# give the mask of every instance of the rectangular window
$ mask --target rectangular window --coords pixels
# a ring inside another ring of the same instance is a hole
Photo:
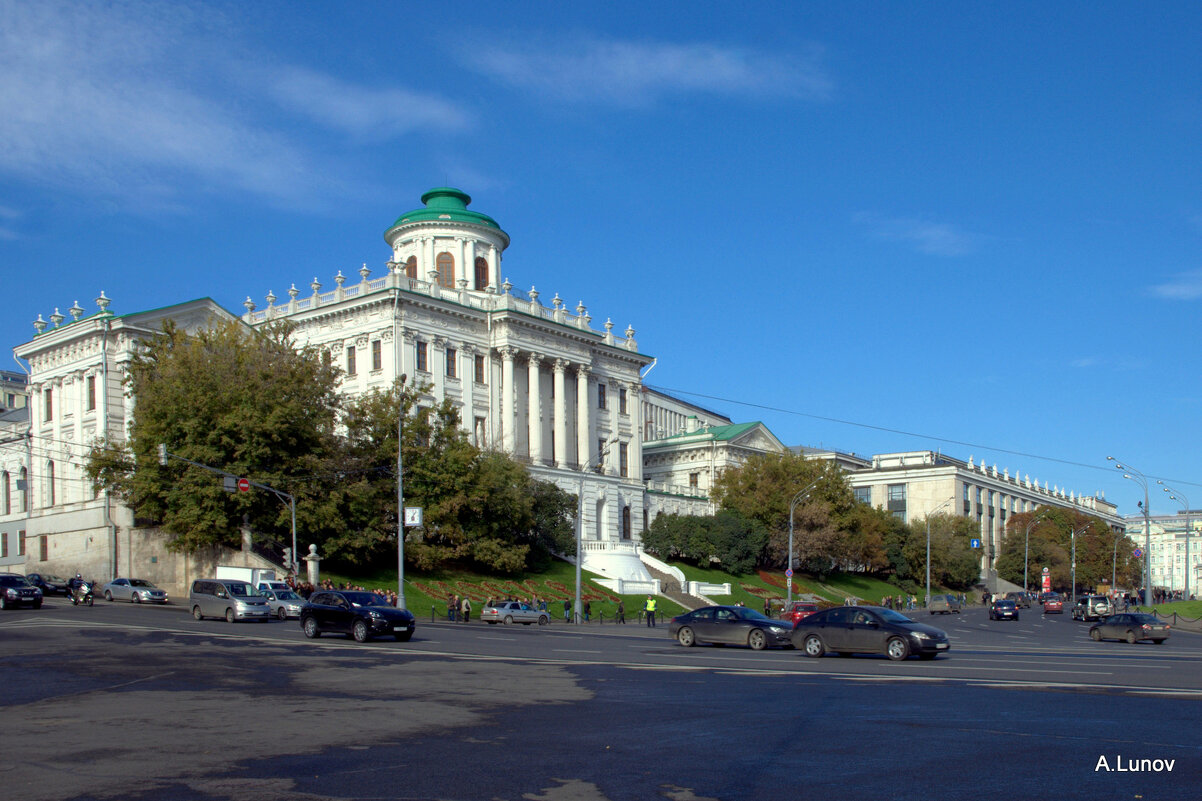
[[[7,532],[0,532],[0,559],[8,557],[9,543],[7,536]]]
[[[906,484],[892,484],[888,486],[888,501],[906,501]]]
[[[977,487],[976,492],[976,503],[979,507],[982,503],[982,489]]]
[[[26,532],[22,530],[23,531],[19,531],[19,536],[18,547],[19,545],[18,555],[22,556],[26,555]]]
[[[86,380],[86,411],[94,411],[96,408],[96,381],[95,376],[88,376]]]
[[[476,355],[474,358],[475,383],[482,384],[486,383],[485,378],[485,357],[482,355]]]
[[[626,443],[619,443],[619,475],[623,477],[628,477],[628,449]]]
[[[356,358],[356,350],[354,346],[348,346],[346,349],[346,371],[348,375],[356,375],[357,371]]]
[[[625,388],[619,388],[619,413],[623,415],[627,415],[627,392]]]
[[[454,379],[457,375],[457,350],[452,348],[447,348],[445,357],[446,365],[446,376]]]
[[[48,558],[48,536],[44,534],[39,536],[39,561],[45,562]]]
[[[598,408],[603,410],[607,408],[606,391],[607,389],[605,384],[598,384]]]
[[[418,341],[416,344],[416,370],[424,372],[428,372],[428,346],[426,342]]]
[[[44,408],[44,420],[48,422],[53,420],[53,390],[48,388],[44,391],[44,399],[45,403]]]
[[[995,504],[995,491],[991,490],[988,493],[988,502],[990,507],[993,507]]]
[[[857,501],[866,504],[871,504],[871,487],[856,487],[854,490],[854,496]]]
[[[689,486],[692,488],[697,488],[699,485],[699,473],[695,472],[689,474]]]
[[[382,369],[382,344],[380,340],[375,340],[371,342],[372,371],[378,371]]]

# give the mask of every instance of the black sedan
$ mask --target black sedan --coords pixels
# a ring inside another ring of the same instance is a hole
[[[415,629],[415,616],[407,610],[395,608],[379,595],[364,591],[323,591],[313,593],[300,611],[300,625],[308,638],[317,638],[323,633],[338,633],[350,636],[359,642],[365,642],[375,636],[391,635],[398,641],[410,641]]]
[[[913,653],[923,659],[932,659],[950,649],[948,635],[940,629],[917,622],[893,610],[872,606],[843,606],[829,609],[813,614],[798,623],[792,634],[793,645],[811,657],[820,657],[829,651],[841,655],[859,653],[885,654],[892,660],[904,660]]]
[[[1141,613],[1121,613],[1108,616],[1092,626],[1089,631],[1091,638],[1096,641],[1107,639],[1118,639],[1133,644],[1142,640],[1150,640],[1157,644],[1163,643],[1169,636],[1170,626],[1152,615]]]
[[[699,643],[747,645],[755,650],[761,650],[769,646],[789,646],[792,627],[790,622],[769,618],[754,610],[739,606],[710,606],[700,608],[673,618],[670,622],[670,634],[683,646],[687,647]]]
[[[28,583],[41,589],[44,595],[56,594],[67,595],[67,580],[61,577],[47,574],[32,573],[25,576]]]
[[[991,606],[989,612],[989,620],[1019,620],[1019,610],[1017,604],[1011,600],[997,600]]]

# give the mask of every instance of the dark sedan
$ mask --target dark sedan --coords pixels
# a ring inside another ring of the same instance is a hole
[[[996,600],[991,606],[989,612],[989,620],[1019,620],[1019,610],[1016,604],[1013,600]]]
[[[738,606],[710,606],[700,608],[673,618],[670,622],[670,634],[683,646],[688,647],[700,643],[747,645],[756,651],[771,646],[790,646],[791,622],[772,619],[752,609]]]
[[[67,580],[61,577],[47,574],[31,573],[25,577],[28,583],[41,589],[44,595],[56,594],[67,595]]]
[[[305,635],[310,638],[317,638],[323,633],[338,633],[350,636],[359,642],[365,642],[375,636],[391,635],[398,641],[410,641],[415,629],[415,616],[407,610],[395,608],[379,595],[364,591],[322,591],[313,593],[300,611],[300,622]]]
[[[1092,626],[1089,631],[1091,638],[1096,641],[1107,639],[1123,640],[1132,644],[1144,640],[1150,640],[1157,644],[1163,643],[1169,636],[1170,626],[1151,614],[1137,613],[1121,613],[1108,616]]]
[[[893,610],[871,606],[844,606],[821,611],[802,620],[792,632],[792,644],[810,657],[819,657],[828,652],[843,654],[864,653],[884,654],[892,660],[903,660],[913,654],[923,659],[931,659],[951,649],[947,634],[940,629],[917,622]]]

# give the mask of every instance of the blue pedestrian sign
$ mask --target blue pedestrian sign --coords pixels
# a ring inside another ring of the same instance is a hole
[[[976,549],[981,548],[981,540],[978,538],[974,538],[970,540],[970,547]]]

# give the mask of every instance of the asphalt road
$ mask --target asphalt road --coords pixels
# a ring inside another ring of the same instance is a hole
[[[754,652],[739,648],[682,648],[669,639],[666,626],[513,627],[420,622],[414,641],[362,644],[336,637],[305,641],[297,623],[237,624],[193,620],[181,609],[100,603],[89,610],[51,599],[43,609],[0,614],[0,706],[3,710],[0,782],[9,797],[28,799],[397,799],[581,801],[608,799],[1007,799],[1196,799],[1202,796],[1202,635],[1176,632],[1167,644],[1094,643],[1071,618],[1026,613],[1018,622],[989,622],[980,609],[949,617],[918,616],[949,630],[953,651],[931,663],[867,657],[809,659],[792,650]]]

